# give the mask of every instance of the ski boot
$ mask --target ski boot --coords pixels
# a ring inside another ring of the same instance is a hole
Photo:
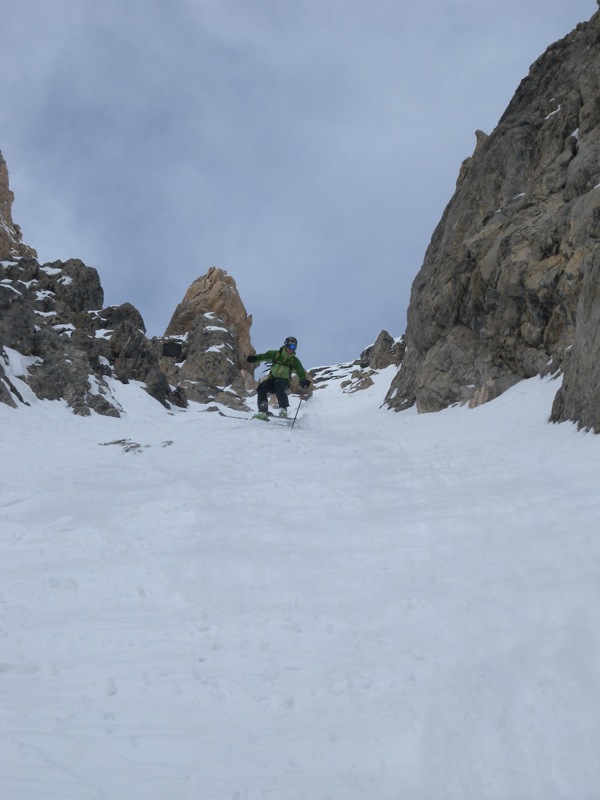
[[[267,402],[261,402],[258,406],[258,411],[253,418],[264,421],[268,421],[269,418],[268,413],[268,406]]]

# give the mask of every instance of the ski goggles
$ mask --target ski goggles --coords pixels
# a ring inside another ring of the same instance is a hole
[[[292,343],[289,343],[285,346],[289,349],[293,351],[295,351],[297,347],[297,345]]]

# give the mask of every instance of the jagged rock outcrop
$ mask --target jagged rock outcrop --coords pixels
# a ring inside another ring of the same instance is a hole
[[[382,330],[373,344],[365,349],[360,356],[359,361],[362,368],[370,368],[376,370],[384,369],[392,365],[399,366],[404,356],[405,348],[405,342],[403,337],[396,341],[387,331]]]
[[[7,362],[6,347],[27,358],[28,364],[20,377],[40,399],[64,399],[76,414],[89,415],[92,410],[104,415],[119,416],[121,409],[111,390],[109,379],[115,378],[122,382],[136,380],[144,383],[147,391],[166,407],[186,404],[184,393],[170,387],[159,367],[158,360],[149,341],[145,336],[143,320],[134,307],[128,304],[102,309],[103,292],[97,271],[77,260],[40,265],[36,258],[30,257],[0,263],[0,352],[4,352],[5,366]],[[0,400],[14,406],[20,398],[2,366]]]
[[[332,382],[339,382],[340,388],[346,393],[352,394],[370,388],[374,383],[374,379],[379,372],[393,365],[397,367],[401,364],[404,353],[404,337],[395,340],[386,330],[382,330],[373,344],[363,350],[359,358],[351,362],[343,363],[332,366],[313,368],[309,373],[312,380],[312,387],[317,391]]]
[[[213,269],[193,283],[174,315],[164,338],[148,340],[142,316],[131,303],[103,308],[104,296],[97,271],[77,259],[40,265],[33,250],[22,244],[20,231],[11,218],[12,194],[9,188],[6,165],[0,154],[0,402],[16,407],[25,402],[11,375],[23,380],[39,399],[64,399],[76,414],[88,415],[92,412],[119,417],[122,410],[116,397],[116,382],[140,381],[150,395],[167,408],[187,406],[186,388],[192,399],[204,402],[215,400],[243,409],[247,389],[254,386],[253,376],[244,357],[253,350],[250,341],[251,318],[246,312],[233,279],[221,270]]]
[[[36,257],[36,252],[31,248],[23,244],[20,227],[12,222],[12,204],[15,197],[9,187],[8,170],[3,156],[0,151],[0,261],[23,257]]]
[[[435,231],[411,293],[404,360],[385,400],[390,407],[400,411],[416,403],[419,411],[435,411],[457,402],[477,405],[494,398],[523,378],[565,370],[564,384],[554,412],[554,419],[575,419],[588,426],[598,419],[598,318],[596,294],[600,222],[600,16],[597,12],[592,19],[552,46],[534,64],[490,137],[478,132],[474,155],[462,165],[456,190]],[[590,404],[585,398],[595,381],[595,400]]]
[[[248,315],[237,290],[235,280],[224,270],[212,267],[207,273],[194,281],[177,307],[163,337],[159,342],[161,347],[161,368],[171,384],[182,387],[189,399],[201,402],[217,401],[234,408],[245,408],[244,398],[254,385],[253,373],[248,368],[246,356],[253,351],[250,339],[251,316]]]

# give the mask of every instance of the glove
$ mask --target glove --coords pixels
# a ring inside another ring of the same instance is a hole
[[[257,361],[257,359],[256,355],[249,355],[246,360],[247,360],[248,363],[253,363]]]
[[[310,385],[310,380],[306,379],[306,380],[300,382],[301,389],[302,388],[308,388]]]

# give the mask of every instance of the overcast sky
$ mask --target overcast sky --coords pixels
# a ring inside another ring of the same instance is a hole
[[[78,258],[99,270],[107,305],[130,301],[142,312],[149,335],[161,335],[190,283],[215,265],[234,276],[245,307],[253,316],[252,341],[258,351],[278,346],[288,334],[299,338],[299,356],[308,367],[355,359],[384,327],[395,337],[404,333],[410,289],[434,229],[453,192],[461,162],[473,152],[477,127],[490,134],[531,64],[550,45],[598,10],[594,0],[192,0],[0,0],[2,27],[2,91],[0,141],[15,196],[13,218],[42,261]]]

